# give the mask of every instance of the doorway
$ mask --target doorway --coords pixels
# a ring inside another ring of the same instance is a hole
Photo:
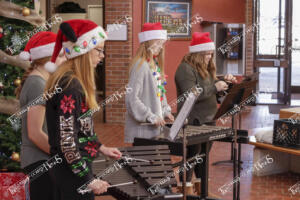
[[[300,14],[297,9],[298,8],[299,10],[300,6],[300,1],[293,0],[292,3],[293,4],[292,9],[292,45],[290,49],[291,49],[291,96],[291,105],[300,105],[300,24],[299,20]]]
[[[258,95],[258,104],[282,104],[287,105],[291,104],[291,71],[292,67],[291,56],[291,48],[292,29],[291,25],[293,20],[292,13],[292,0],[255,0],[255,14],[254,12],[255,19],[255,23],[257,23],[258,27],[255,33],[255,39],[256,43],[255,48],[255,71],[259,73],[259,81],[257,89]],[[300,59],[299,61],[299,70],[300,68]],[[299,27],[300,29],[300,22]],[[300,93],[300,86],[299,91]]]

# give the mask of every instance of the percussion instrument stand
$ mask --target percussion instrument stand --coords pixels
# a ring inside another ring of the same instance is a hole
[[[216,120],[221,117],[225,115],[225,117],[228,112],[236,107],[240,108],[241,111],[242,107],[242,102],[246,101],[252,94],[257,82],[257,80],[253,80],[249,81],[234,85],[229,92],[222,103],[214,118],[214,120]],[[233,159],[232,159],[228,162],[233,161],[233,182],[234,180],[233,188],[233,200],[239,200],[240,198],[240,185],[239,181],[241,166],[241,143],[237,141],[238,139],[237,128],[235,124],[235,120],[237,113],[237,112],[230,114],[232,117],[232,128],[234,132],[232,146]],[[239,120],[239,126],[241,126],[241,117]],[[238,178],[238,182],[234,179]],[[237,147],[238,145],[238,149],[237,151]],[[220,163],[222,162],[217,162]],[[216,164],[218,163],[213,163]]]
[[[235,115],[237,114],[234,114],[231,119],[232,119],[232,127],[234,132],[233,151],[233,181],[235,180],[236,176],[236,172],[237,172],[236,168],[237,168],[236,166],[237,162],[236,164],[237,156],[237,131],[235,125]],[[233,200],[236,200],[237,198],[237,182],[234,182],[233,187]],[[240,167],[240,163],[238,163],[239,169]],[[237,173],[240,174],[240,172]],[[239,192],[239,189],[238,190]]]
[[[185,131],[186,126],[188,123],[188,119],[186,119],[182,127],[183,139],[182,145],[183,151],[183,164],[184,168],[183,173],[183,180],[182,184],[183,190],[183,200],[198,200],[202,199],[211,200],[215,200],[213,199],[206,198],[208,195],[208,176],[206,173],[208,173],[208,166],[207,168],[208,162],[208,157],[206,153],[208,153],[208,147],[207,143],[204,143],[205,149],[205,159],[203,163],[205,167],[202,168],[204,168],[205,174],[202,174],[205,176],[203,180],[205,179],[204,184],[202,182],[201,184],[202,191],[201,198],[197,197],[199,196],[194,196],[188,195],[187,197],[186,190],[186,170],[185,166],[187,161],[186,157],[187,153],[187,141]]]
[[[233,163],[234,159],[233,157],[234,153],[233,154],[234,145],[232,141],[231,144],[231,155],[230,160],[217,161],[212,164],[212,165],[216,165],[226,163],[231,163],[229,164]],[[239,113],[238,117],[239,123],[238,122],[239,126],[240,131],[241,129],[241,122],[242,124],[241,120],[242,122],[241,118],[241,114]],[[241,145],[242,144],[238,143],[238,151],[240,152]],[[239,163],[239,166],[244,163],[243,162],[243,161],[240,160],[238,163]],[[232,128],[233,130],[234,128],[234,126],[235,122],[233,122],[231,126]]]
[[[186,138],[185,129],[187,123],[187,119],[186,119],[182,127],[183,139],[182,145],[183,151],[183,163],[184,167],[183,174],[183,180],[182,184],[183,192],[183,200],[187,200],[186,187],[186,170],[185,166],[186,162],[187,149],[186,145],[187,147],[187,142]]]

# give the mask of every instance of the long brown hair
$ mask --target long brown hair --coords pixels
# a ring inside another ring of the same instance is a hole
[[[27,71],[23,74],[22,78],[21,83],[15,90],[15,94],[17,99],[21,98],[20,97],[20,94],[24,84],[26,80],[32,71],[36,69],[39,66],[43,66],[52,58],[50,57],[46,57],[44,58],[38,59],[33,61],[28,69],[25,70]]]
[[[46,84],[45,91],[46,92],[51,91],[49,92],[53,92],[55,86],[66,73],[70,73],[70,78],[65,88],[69,85],[71,81],[75,78],[79,81],[83,89],[83,90],[85,97],[85,101],[90,109],[95,109],[98,107],[97,105],[95,93],[95,79],[94,74],[95,74],[94,70],[95,70],[92,64],[91,55],[91,50],[90,52],[66,61],[51,75]]]
[[[205,58],[206,53],[204,52],[198,53],[198,52],[196,53],[190,53],[184,56],[183,61],[184,62],[190,65],[196,69],[201,77],[202,78],[204,79],[208,77],[209,73],[216,81],[216,68],[215,64],[213,60],[213,54],[208,64],[208,66],[206,66],[204,56]]]
[[[148,41],[141,43],[130,65],[129,72],[132,70],[133,66],[137,63],[140,58],[141,60],[137,68],[138,70],[145,61],[146,63],[148,59],[149,61],[150,67],[153,69],[155,69],[155,61],[154,61],[152,52],[150,50],[151,45],[155,45],[152,43],[154,42]],[[165,47],[163,46],[158,56],[157,55],[158,66],[160,67],[161,71],[162,79],[164,80],[164,61],[165,51]]]

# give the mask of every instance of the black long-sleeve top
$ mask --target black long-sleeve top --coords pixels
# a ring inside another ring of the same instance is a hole
[[[61,93],[57,93],[48,100],[46,104],[46,115],[48,127],[50,150],[52,156],[58,154],[63,159],[63,163],[69,166],[73,173],[80,177],[85,181],[91,180],[93,176],[91,169],[88,167],[87,162],[91,162],[94,158],[98,156],[98,150],[101,144],[98,140],[96,135],[93,130],[92,116],[88,116],[79,119],[84,113],[88,111],[88,108],[85,101],[83,90],[79,81],[75,78],[70,82],[69,86],[65,88],[69,79],[69,76],[64,76],[57,85],[63,89]]]

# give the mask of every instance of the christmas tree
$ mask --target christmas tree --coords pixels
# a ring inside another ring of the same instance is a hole
[[[21,79],[24,72],[30,65],[30,63],[22,61],[18,58],[18,54],[23,50],[33,31],[36,27],[42,25],[44,21],[37,10],[33,10],[36,2],[40,3],[36,0],[35,3],[31,0],[12,0],[8,1],[0,0],[0,78],[0,171],[16,171],[20,170],[20,163],[19,161],[21,138],[20,122],[12,124],[6,119],[11,115],[15,113],[19,108],[19,103],[15,96],[14,90],[21,84]]]

